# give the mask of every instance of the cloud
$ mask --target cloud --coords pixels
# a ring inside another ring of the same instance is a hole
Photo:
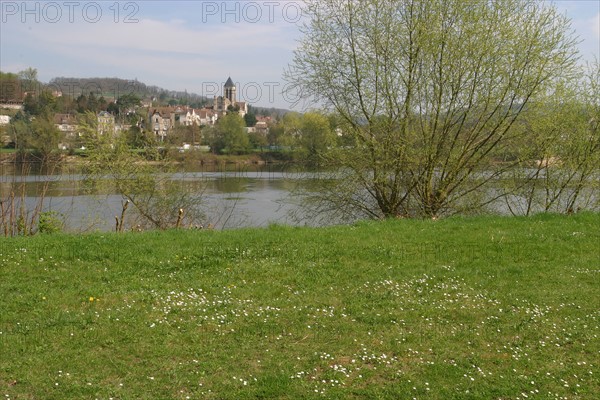
[[[599,41],[600,39],[600,11],[599,13],[589,20],[589,25],[590,23],[591,30],[598,38]]]
[[[102,51],[104,49],[127,49],[135,51],[143,50],[158,53],[193,55],[203,52],[216,53],[220,51],[240,51],[260,43],[271,48],[290,48],[289,35],[283,30],[287,27],[282,24],[219,24],[215,25],[201,24],[192,26],[180,19],[161,21],[154,19],[141,19],[136,23],[127,24],[104,21],[94,24],[81,21],[70,24],[41,24],[31,27],[19,26],[28,43],[37,43],[42,46],[68,44],[73,47]]]
[[[600,12],[589,18],[581,19],[577,30],[583,42],[579,46],[585,61],[591,61],[599,57],[600,57]]]
[[[240,64],[240,60],[251,59],[253,55],[261,55],[270,54],[270,60],[285,59],[285,54],[291,54],[294,46],[295,27],[286,23],[240,24],[204,24],[198,23],[194,25],[180,19],[173,19],[166,21],[147,18],[133,24],[117,23],[104,20],[97,23],[87,23],[83,21],[71,23],[52,24],[44,23],[30,25],[24,24],[15,24],[7,29],[13,31],[12,38],[33,51],[59,51],[62,55],[71,59],[93,59],[104,64],[115,62],[113,54],[124,54],[124,59],[119,59],[115,65],[128,65],[132,60],[126,59],[128,55],[132,58],[143,57],[153,59],[153,64],[145,64],[150,68],[158,62],[162,64],[178,59],[182,64],[202,60],[207,60],[215,64],[221,63],[231,65]],[[161,62],[156,56],[161,56],[167,58]]]

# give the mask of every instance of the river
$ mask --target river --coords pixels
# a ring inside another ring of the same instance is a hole
[[[169,176],[170,180],[179,182],[202,197],[203,209],[206,216],[205,225],[210,225],[217,229],[266,226],[273,223],[291,225],[308,225],[307,221],[299,221],[292,216],[299,211],[298,200],[291,196],[292,189],[305,180],[305,174],[297,172],[293,166],[277,164],[251,165],[227,164],[214,166],[191,165],[181,166]],[[67,166],[53,172],[41,171],[38,165],[32,164],[25,167],[16,167],[11,164],[0,164],[0,198],[5,198],[11,191],[15,191],[18,198],[23,192],[28,211],[32,210],[40,200],[41,194],[46,186],[43,211],[56,211],[65,222],[65,230],[72,232],[106,231],[114,229],[114,217],[121,214],[123,197],[114,191],[104,191],[100,194],[90,195],[84,188],[84,176],[78,171],[76,166]]]
[[[338,222],[331,218],[318,220],[301,218],[300,198],[294,197],[297,188],[310,188],[311,179],[319,179],[319,173],[300,171],[292,164],[225,164],[215,165],[185,164],[177,167],[175,171],[168,174],[168,181],[179,183],[195,196],[201,196],[203,218],[202,225],[222,229],[249,227],[263,227],[272,224],[299,225],[314,225],[333,224]],[[59,171],[42,171],[37,164],[16,166],[10,163],[0,164],[0,200],[5,199],[14,191],[17,198],[23,197],[29,214],[39,204],[43,192],[43,211],[55,211],[64,222],[64,230],[71,232],[108,231],[115,229],[115,217],[121,214],[124,198],[113,189],[92,195],[85,189],[84,176],[77,164],[66,164]],[[488,206],[488,212],[499,214],[511,214],[510,210],[522,213],[525,208],[525,198],[513,195],[504,199],[500,198]],[[595,205],[590,208],[598,210],[598,196],[592,189],[585,189],[586,197]],[[483,197],[496,197],[499,191],[489,187]],[[131,217],[127,229],[136,226]],[[536,212],[543,211],[538,206]]]

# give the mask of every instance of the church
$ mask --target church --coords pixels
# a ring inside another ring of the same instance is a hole
[[[214,103],[213,108],[216,113],[220,116],[224,115],[229,111],[233,110],[237,110],[240,116],[243,117],[247,114],[248,110],[248,106],[246,102],[237,102],[237,89],[230,76],[228,78],[224,85],[223,96],[219,96],[214,98]]]

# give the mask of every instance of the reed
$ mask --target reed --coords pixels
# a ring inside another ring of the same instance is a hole
[[[31,197],[27,195],[27,182],[23,177],[30,175],[33,165],[37,166],[51,175],[55,172],[60,165],[60,160],[44,160],[40,162],[34,162],[15,158],[2,166],[12,170],[12,175],[2,174],[4,176],[9,176],[8,181],[2,184],[3,188],[0,195],[0,234],[6,237],[33,235],[38,232],[38,227],[40,215],[45,209],[45,200],[50,187],[50,181],[46,180],[42,185],[36,185],[36,193]]]

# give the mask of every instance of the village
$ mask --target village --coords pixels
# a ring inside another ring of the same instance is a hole
[[[211,151],[211,146],[202,140],[202,130],[214,128],[219,120],[229,114],[238,115],[244,122],[244,133],[261,144],[268,144],[267,137],[274,120],[270,115],[255,115],[247,102],[238,100],[237,87],[229,76],[222,88],[222,95],[213,97],[212,101],[208,100],[200,108],[185,104],[162,104],[157,97],[142,100],[132,95],[125,95],[113,102],[107,102],[101,96],[99,102],[107,105],[97,112],[90,105],[66,112],[55,112],[50,116],[53,125],[59,133],[58,150],[66,151],[85,150],[85,146],[80,139],[84,135],[81,126],[81,118],[84,113],[94,112],[96,120],[96,132],[101,135],[117,135],[123,132],[133,131],[148,136],[149,141],[159,145],[169,144],[178,146],[181,151],[193,149],[207,151]],[[0,106],[0,144],[4,147],[14,147],[16,139],[8,127],[14,119],[23,118],[24,111],[35,119],[35,114],[28,105],[28,101],[39,101],[42,96],[51,97],[47,102],[63,101],[63,93],[55,90],[49,93],[33,93],[23,92],[19,98],[1,99]],[[90,100],[98,98],[92,92],[88,95]],[[129,100],[119,103],[124,97]],[[82,93],[78,99],[86,96]],[[186,131],[193,134],[185,135]]]

